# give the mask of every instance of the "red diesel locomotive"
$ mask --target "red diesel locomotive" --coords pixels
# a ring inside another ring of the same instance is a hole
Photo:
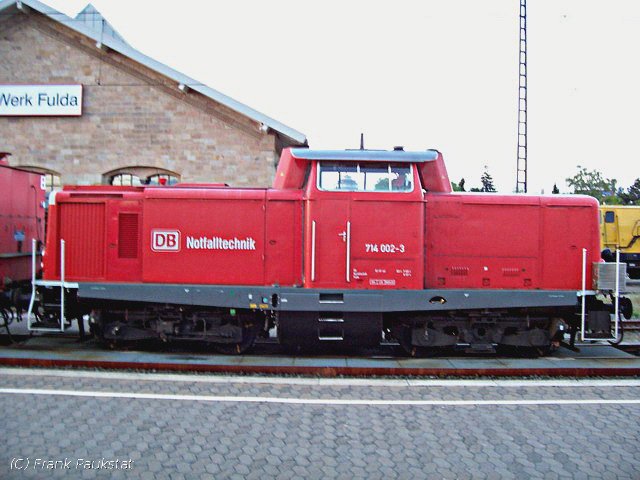
[[[500,345],[536,348],[543,351],[558,343],[567,329],[575,332],[580,323],[580,292],[591,286],[593,263],[599,261],[598,202],[587,196],[543,196],[453,193],[441,153],[431,150],[421,152],[356,150],[326,151],[284,149],[272,188],[233,188],[218,184],[180,184],[169,187],[67,187],[52,197],[38,317],[41,324],[60,325],[60,285],[64,285],[65,320],[90,315],[91,330],[107,341],[150,338],[201,340],[225,352],[242,353],[275,326],[280,343],[291,347],[328,344],[375,346],[385,339],[395,339],[412,355],[459,344],[485,350]],[[607,310],[591,290],[585,306],[587,316]]]
[[[0,152],[0,327],[7,326],[12,321],[15,311],[13,307],[25,308],[30,288],[31,273],[32,239],[36,239],[36,252],[37,256],[44,239],[44,203],[45,199],[44,178],[41,174],[8,166],[8,153]]]

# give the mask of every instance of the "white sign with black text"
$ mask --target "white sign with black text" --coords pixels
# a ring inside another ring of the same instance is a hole
[[[0,116],[82,116],[82,85],[0,85]]]

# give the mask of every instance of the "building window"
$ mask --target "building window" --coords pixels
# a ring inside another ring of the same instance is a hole
[[[119,173],[110,177],[110,184],[116,186],[138,186],[142,185],[142,181],[138,176],[128,173]]]
[[[174,185],[179,182],[179,177],[169,174],[156,174],[150,176],[146,178],[146,184],[151,185]]]
[[[54,190],[59,190],[62,188],[61,179],[60,175],[53,173],[45,173],[44,175],[45,179],[44,183],[46,191],[50,192]]]
[[[133,186],[156,185],[174,185],[180,181],[180,176],[178,173],[156,167],[140,166],[130,166],[107,172],[103,174],[103,182],[115,186]]]
[[[44,182],[43,184],[47,192],[50,192],[54,190],[61,190],[62,188],[61,175],[57,172],[39,167],[23,166],[19,166],[19,168],[31,171],[42,174],[44,178]]]

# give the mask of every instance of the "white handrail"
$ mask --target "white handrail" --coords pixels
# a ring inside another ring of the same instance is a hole
[[[347,227],[346,232],[346,282],[350,282],[350,263],[351,233],[351,224],[348,220],[346,226]]]
[[[35,303],[36,289],[36,239],[32,237],[32,266],[31,295],[27,315],[27,329],[31,332],[31,321],[34,303]]]
[[[311,282],[315,281],[316,277],[316,222],[312,220],[311,245]]]
[[[586,293],[586,273],[587,253],[587,249],[583,247],[582,252],[582,286],[581,317],[581,338],[583,342],[585,339],[585,335],[586,317],[585,313],[586,307],[585,301]]]
[[[616,286],[615,290],[614,309],[614,319],[615,324],[614,333],[614,338],[617,342],[618,337],[619,323],[619,299],[620,287],[619,283],[620,263],[620,252],[619,247],[616,251],[616,280],[615,284]]]
[[[62,238],[60,241],[60,260],[61,264],[60,269],[60,283],[61,281],[60,290],[60,331],[64,333],[65,314],[64,316],[65,310],[65,271],[65,242]]]

